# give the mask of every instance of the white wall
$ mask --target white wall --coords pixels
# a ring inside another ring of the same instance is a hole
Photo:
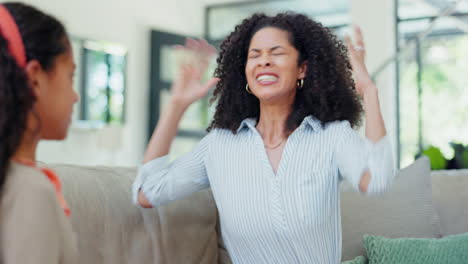
[[[387,60],[395,55],[396,46],[395,37],[395,26],[396,22],[395,15],[395,0],[352,0],[351,14],[353,23],[360,26],[363,31],[366,48],[366,63],[371,74]],[[396,75],[395,64],[393,63],[386,67],[376,80],[376,84],[379,90],[380,103],[384,120],[386,125],[387,131],[391,139],[395,156],[395,165],[396,163],[397,142],[396,93]]]
[[[152,28],[194,36],[201,36],[203,29],[203,11],[206,4],[225,2],[233,2],[229,0],[140,0],[136,1],[120,0],[26,0],[25,2],[32,4],[62,20],[71,34],[83,38],[118,43],[128,48],[127,90],[126,99],[126,123],[122,127],[90,130],[71,129],[68,139],[63,142],[46,142],[39,144],[38,159],[47,162],[54,162],[93,165],[98,164],[128,166],[134,166],[140,162],[145,146],[147,134],[150,50],[150,29]],[[368,45],[368,63],[372,71],[383,60],[392,54],[394,49],[393,0],[352,0],[353,7],[352,12],[353,20],[362,26],[366,34],[366,41]],[[394,91],[393,75],[388,73],[379,80],[384,117],[391,132],[395,136]]]

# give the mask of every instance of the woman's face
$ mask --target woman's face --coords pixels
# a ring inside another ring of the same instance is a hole
[[[52,69],[44,73],[41,88],[36,96],[37,98],[34,108],[39,116],[40,122],[40,133],[42,139],[60,140],[66,137],[71,120],[73,109],[73,105],[77,102],[79,98],[73,87],[73,78],[75,67],[71,46],[67,51],[56,58],[55,63]]]
[[[251,40],[248,51],[248,55],[245,72],[250,91],[261,101],[266,102],[275,102],[287,99],[294,99],[296,92],[298,80],[305,78],[307,67],[306,62],[298,66],[299,53],[289,40],[289,32],[273,27],[266,27],[255,33]]]

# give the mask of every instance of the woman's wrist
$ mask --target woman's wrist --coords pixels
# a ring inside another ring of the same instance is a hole
[[[188,102],[182,98],[180,98],[176,96],[171,96],[168,103],[169,107],[172,111],[181,112],[185,112],[185,111],[191,104],[191,102]]]
[[[370,84],[365,87],[362,88],[363,92],[363,98],[364,104],[367,104],[376,101],[374,100],[378,100],[378,91],[377,87],[373,84]]]

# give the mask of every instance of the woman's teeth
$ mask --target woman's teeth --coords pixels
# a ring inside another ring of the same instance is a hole
[[[257,80],[258,81],[262,81],[273,82],[278,80],[279,79],[275,76],[271,75],[262,75],[258,77]]]

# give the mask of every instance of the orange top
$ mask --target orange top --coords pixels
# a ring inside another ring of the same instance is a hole
[[[71,215],[71,211],[68,206],[61,191],[61,184],[60,180],[57,175],[53,170],[46,168],[38,168],[35,163],[35,162],[28,160],[24,160],[14,159],[14,161],[24,165],[27,166],[35,168],[43,172],[44,173],[55,188],[57,198],[59,202],[59,203],[63,209],[66,216],[70,216]]]

